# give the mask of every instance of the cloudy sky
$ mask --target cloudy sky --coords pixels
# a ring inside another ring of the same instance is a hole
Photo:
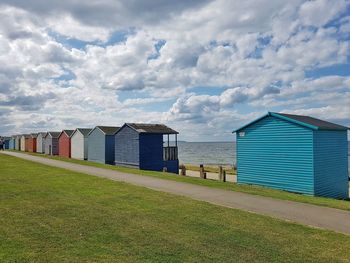
[[[283,112],[310,115],[350,126],[350,0],[287,1],[279,0],[263,0],[247,1],[219,0],[215,1],[193,0],[166,1],[162,0],[68,0],[0,0],[0,134],[8,134],[102,125],[118,126],[126,122],[146,122],[165,123],[178,130],[182,140],[201,141],[233,140],[232,130],[269,111]]]

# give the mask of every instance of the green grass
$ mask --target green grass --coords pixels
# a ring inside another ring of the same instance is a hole
[[[241,185],[230,182],[222,182],[214,180],[206,180],[199,178],[181,176],[168,173],[141,170],[130,168],[113,166],[111,165],[101,164],[87,161],[71,159],[57,156],[51,156],[34,153],[27,153],[32,155],[74,163],[115,170],[123,172],[148,176],[188,183],[210,187],[246,193],[279,199],[299,202],[334,208],[350,211],[350,200],[338,200],[327,198],[309,196],[271,189],[264,187],[249,185]]]
[[[47,166],[5,155],[0,155],[1,170],[0,177],[0,262],[350,262],[350,237],[329,231],[311,228],[264,216],[218,206],[123,183]]]

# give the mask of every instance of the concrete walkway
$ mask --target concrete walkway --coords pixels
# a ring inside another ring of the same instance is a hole
[[[188,197],[196,200],[205,201],[217,205],[244,210],[256,213],[270,216],[310,226],[332,230],[346,234],[350,234],[350,212],[336,209],[307,204],[270,198],[231,191],[212,188],[185,183],[145,176],[123,173],[117,171],[76,164],[14,152],[1,152],[9,155],[36,162],[52,166],[101,177],[108,178],[112,180],[126,182],[132,184],[149,188],[155,190]]]

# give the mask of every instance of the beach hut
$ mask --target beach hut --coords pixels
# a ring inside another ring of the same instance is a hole
[[[15,150],[15,136],[11,136],[9,143],[9,150]]]
[[[15,150],[20,151],[21,147],[21,135],[16,135],[15,138]]]
[[[59,147],[59,156],[64,157],[70,158],[71,156],[71,135],[73,134],[74,130],[63,130],[60,134],[58,139]]]
[[[83,160],[87,160],[88,154],[88,135],[92,129],[84,128],[77,128],[74,132],[71,137],[71,158],[79,159]]]
[[[178,173],[179,169],[178,151],[177,144],[177,136],[178,132],[162,124],[154,124],[126,123],[119,129],[115,135],[115,165],[129,166],[138,168],[144,170],[163,171],[164,167],[169,172]],[[170,145],[170,135],[174,135],[172,142],[175,145]],[[165,144],[164,141],[164,135],[165,137]]]
[[[118,131],[119,127],[101,126],[97,126],[93,129],[92,129],[88,135],[88,160],[96,162],[110,164],[114,164],[114,144],[115,146],[114,134]]]
[[[348,184],[347,127],[310,117],[304,116],[270,112],[260,118],[236,130],[237,146],[237,183],[242,184],[253,184],[310,195],[344,199],[349,199]]]
[[[45,154],[52,155],[58,155],[59,151],[58,136],[59,138],[60,132],[47,132],[47,133],[44,138],[45,138]]]
[[[38,135],[36,139],[36,152],[39,153],[45,153],[45,140],[46,132],[41,132],[39,133],[38,134]]]
[[[31,152],[36,152],[36,145],[37,135],[39,134],[33,133],[29,135],[28,146],[28,151]]]
[[[30,135],[28,134],[23,134],[21,137],[21,144],[20,149],[21,151],[25,151],[28,152],[29,143],[29,139]]]
[[[4,145],[5,146],[3,146],[5,150],[9,150],[10,148],[9,149],[11,137],[3,137]]]

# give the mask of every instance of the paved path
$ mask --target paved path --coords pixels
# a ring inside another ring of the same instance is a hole
[[[240,209],[252,212],[266,215],[315,227],[327,229],[347,234],[350,234],[350,212],[336,209],[295,202],[281,200],[231,191],[212,188],[185,183],[145,176],[123,173],[117,171],[76,164],[14,152],[4,152],[7,154],[43,164],[92,175],[129,183],[140,186],[146,187],[151,189],[184,196],[222,206]]]

